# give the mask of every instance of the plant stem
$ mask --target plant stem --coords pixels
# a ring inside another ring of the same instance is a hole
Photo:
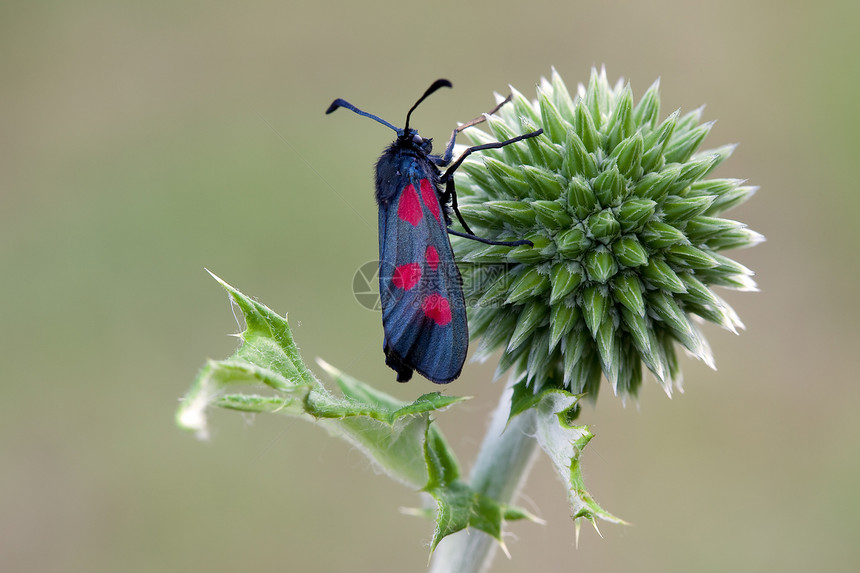
[[[519,492],[532,466],[537,450],[537,443],[535,439],[535,410],[530,409],[509,420],[513,388],[509,385],[502,395],[482,444],[470,477],[470,484],[474,490],[491,497],[502,503],[511,503]],[[440,543],[434,554],[430,573],[477,573],[488,570],[499,543],[489,535],[477,530],[464,530],[448,537]]]

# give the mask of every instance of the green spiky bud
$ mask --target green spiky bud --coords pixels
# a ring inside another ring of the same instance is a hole
[[[535,245],[513,247],[483,244],[455,237],[453,241],[458,260],[475,263],[464,278],[482,286],[474,298],[479,303],[469,310],[473,336],[481,339],[476,355],[483,358],[499,348],[503,350],[497,373],[512,369],[518,380],[537,386],[562,383],[569,391],[596,397],[601,372],[621,395],[635,394],[641,382],[643,364],[670,393],[680,377],[675,347],[677,343],[709,365],[714,365],[707,342],[691,319],[692,314],[735,332],[744,327],[734,311],[710,289],[714,285],[743,290],[755,290],[752,271],[717,251],[754,245],[764,240],[760,234],[719,214],[746,201],[757,190],[738,179],[705,177],[733,153],[734,145],[698,152],[714,122],[701,123],[702,108],[683,115],[677,111],[660,121],[659,82],[655,82],[637,104],[628,84],[609,84],[604,71],[593,70],[590,80],[573,98],[556,72],[541,82],[533,102],[512,88],[512,100],[487,119],[488,133],[473,128],[464,132],[476,145],[507,139],[543,128],[543,135],[469,156],[456,178],[462,215],[479,235],[494,240],[530,239]]]

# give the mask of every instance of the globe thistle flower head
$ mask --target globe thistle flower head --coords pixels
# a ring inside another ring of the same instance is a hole
[[[764,238],[741,223],[719,215],[746,200],[757,190],[738,179],[707,178],[711,171],[731,155],[734,145],[697,152],[714,122],[701,123],[702,108],[683,115],[678,110],[660,121],[659,82],[655,82],[635,105],[631,88],[622,81],[610,86],[605,71],[592,70],[590,81],[572,96],[554,69],[550,80],[542,79],[533,101],[512,88],[511,101],[485,120],[490,133],[474,128],[464,131],[474,145],[503,140],[543,127],[544,134],[513,145],[469,156],[456,179],[461,212],[480,236],[500,240],[530,239],[535,246],[505,247],[452,238],[467,292],[472,337],[480,339],[475,358],[482,359],[503,348],[497,375],[511,369],[517,379],[538,389],[550,385],[595,398],[603,374],[618,395],[636,395],[645,365],[669,394],[682,381],[675,350],[678,345],[713,368],[711,350],[693,318],[704,319],[736,333],[743,325],[735,312],[710,287],[756,290],[752,271],[719,252],[757,244]]]

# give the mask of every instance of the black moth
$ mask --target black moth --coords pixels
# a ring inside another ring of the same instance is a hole
[[[452,87],[451,81],[440,79],[433,83],[408,111],[404,128],[400,129],[379,117],[363,111],[341,99],[336,99],[327,110],[327,114],[343,107],[383,124],[396,132],[397,138],[383,153],[376,165],[376,197],[379,215],[379,273],[384,332],[383,348],[387,365],[396,371],[398,382],[407,382],[415,371],[435,383],[449,383],[460,375],[469,348],[465,303],[460,276],[447,234],[451,234],[493,245],[531,245],[530,240],[494,241],[475,236],[459,212],[453,174],[471,152],[499,148],[542,134],[542,129],[504,141],[470,147],[452,164],[453,151],[456,137],[460,131],[484,120],[478,118],[455,129],[443,155],[432,155],[432,140],[423,138],[409,126],[411,114],[423,100],[442,87]],[[450,229],[452,211],[466,232]]]

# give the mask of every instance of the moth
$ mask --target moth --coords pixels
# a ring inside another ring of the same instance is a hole
[[[376,165],[376,196],[379,218],[379,275],[384,334],[383,347],[386,364],[396,372],[398,382],[408,382],[415,371],[434,383],[445,384],[457,378],[462,371],[468,348],[468,332],[465,302],[460,274],[457,268],[448,235],[454,235],[492,245],[516,246],[533,243],[527,240],[495,241],[476,236],[461,215],[457,203],[454,173],[472,152],[500,148],[543,133],[542,129],[503,141],[469,147],[452,163],[456,135],[464,129],[484,120],[480,117],[454,129],[443,155],[432,154],[432,139],[422,137],[410,125],[411,114],[426,98],[443,87],[452,88],[451,82],[443,78],[434,82],[408,111],[404,128],[399,128],[377,116],[363,111],[342,99],[335,99],[327,110],[329,114],[342,107],[374,120],[396,132],[396,138],[383,152]],[[455,215],[465,232],[452,229],[451,213]]]

